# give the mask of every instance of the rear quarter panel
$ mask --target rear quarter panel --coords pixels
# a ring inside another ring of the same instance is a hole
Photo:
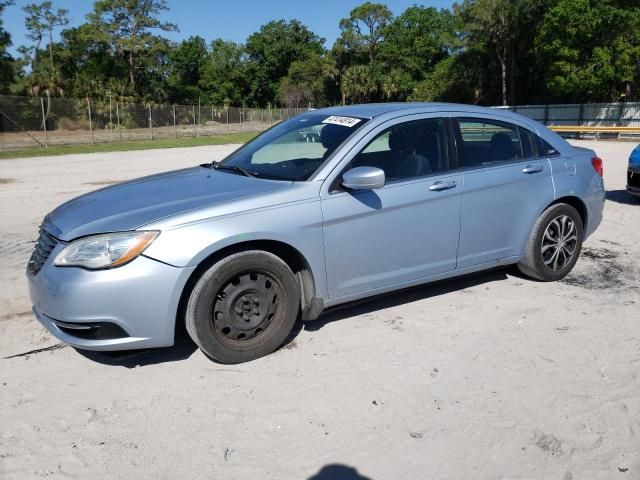
[[[592,158],[596,157],[596,153],[590,150],[581,148],[574,148],[569,154],[548,158],[547,160],[552,169],[556,198],[560,198],[570,196],[577,197],[585,204],[587,211],[587,223],[585,227],[585,238],[592,234],[601,222],[605,198],[605,189],[603,179],[595,171],[591,163]]]

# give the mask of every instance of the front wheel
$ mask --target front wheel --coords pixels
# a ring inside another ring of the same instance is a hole
[[[537,221],[530,235],[524,257],[518,266],[521,272],[536,279],[544,281],[556,281],[565,277],[573,268],[579,257],[581,251],[583,235],[583,222],[577,210],[568,204],[555,204],[544,211]]]
[[[201,350],[210,357],[223,363],[241,363],[261,357],[274,351],[282,344],[293,328],[299,311],[299,290],[293,271],[278,257],[265,251],[247,251],[231,255],[210,267],[200,278],[194,287],[188,302],[185,321],[188,333]]]

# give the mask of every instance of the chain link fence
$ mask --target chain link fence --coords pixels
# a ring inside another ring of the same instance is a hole
[[[127,103],[111,99],[103,100],[0,96],[0,149],[18,149],[39,146],[86,144],[218,135],[230,133],[260,132],[279,122],[304,112],[307,108],[242,108],[205,105],[174,105]],[[640,127],[640,102],[630,103],[615,103],[547,105],[534,105],[499,107],[527,116],[548,126]],[[631,133],[612,133],[603,135],[618,138],[638,135]]]
[[[305,108],[244,108],[203,105],[174,105],[127,103],[112,100],[98,101],[87,99],[71,99],[28,97],[0,96],[0,149],[10,150],[39,146],[89,144],[170,138],[209,136],[233,133],[260,132],[279,122],[305,112]]]

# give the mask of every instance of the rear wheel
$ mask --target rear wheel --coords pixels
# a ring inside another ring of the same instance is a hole
[[[232,255],[211,266],[197,282],[190,296],[186,313],[186,327],[192,339],[208,356],[223,363],[239,363],[249,361],[273,352],[282,344],[293,328],[297,318],[300,303],[298,286],[294,274],[280,258],[270,253],[261,251],[248,251]]]
[[[526,249],[524,257],[518,265],[519,270],[527,275],[542,281],[555,281],[564,278],[573,268],[579,257],[581,251],[583,235],[583,224],[580,215],[572,206],[565,204],[556,204],[545,210],[536,223],[531,233]]]

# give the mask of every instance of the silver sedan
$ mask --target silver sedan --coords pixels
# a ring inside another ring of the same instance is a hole
[[[211,358],[228,363],[249,361],[279,348],[298,320],[315,320],[325,308],[386,292],[503,265],[517,264],[524,273],[538,280],[551,281],[565,277],[577,262],[583,242],[600,224],[604,202],[602,162],[593,151],[573,147],[540,124],[518,115],[494,109],[448,104],[383,104],[340,107],[312,111],[277,125],[219,162],[143,178],[96,191],[65,203],[46,216],[27,270],[34,315],[57,338],[80,349],[109,350],[171,346],[178,323],[183,323],[196,344]]]

